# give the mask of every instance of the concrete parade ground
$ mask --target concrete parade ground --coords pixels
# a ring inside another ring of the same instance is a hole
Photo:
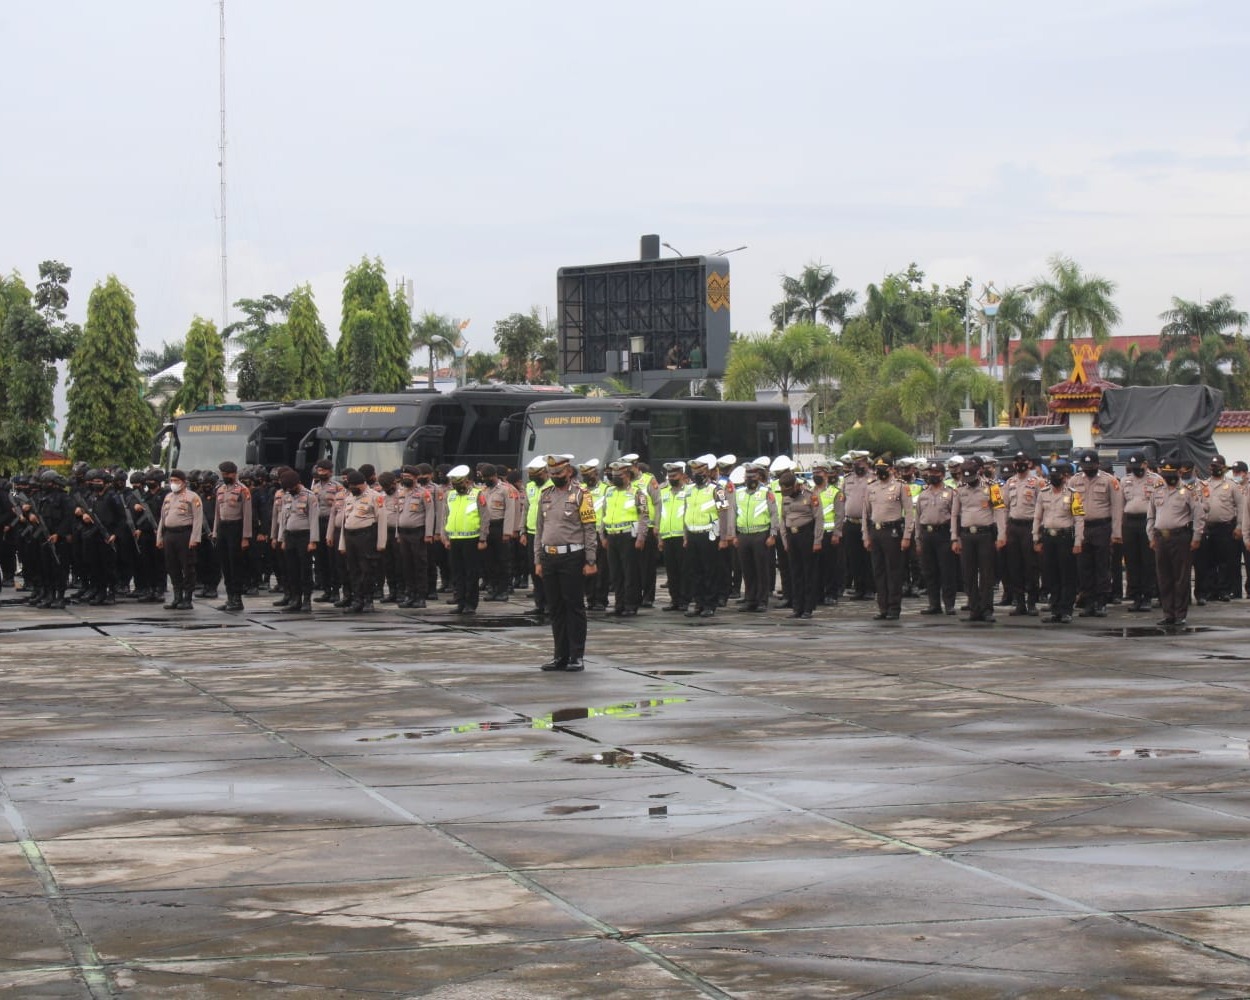
[[[917,616],[923,601],[906,601],[901,622],[873,623],[867,602],[819,609],[813,622],[723,611],[707,622],[653,610],[628,620],[593,615],[585,673],[540,673],[552,639],[521,598],[456,618],[445,605],[410,612],[282,614],[257,597],[240,616],[201,601],[187,614],[132,603],[39,612],[3,591],[0,624],[0,996],[20,998],[598,998],[1217,998],[1250,997],[1250,651],[1246,601],[1192,608],[1189,629],[1169,636],[1121,607],[1065,627],[1001,615],[996,626]]]

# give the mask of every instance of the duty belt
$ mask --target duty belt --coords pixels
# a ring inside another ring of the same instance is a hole
[[[1129,512],[1125,511],[1122,516],[1127,519],[1137,519],[1144,520],[1148,518],[1148,512],[1143,512],[1139,513],[1135,512]]]
[[[973,535],[984,533],[996,533],[996,525],[972,525],[970,526],[961,526],[961,532]]]
[[[843,519],[849,523],[859,525],[863,522],[861,517],[852,517],[848,516]]]
[[[936,532],[949,533],[949,523],[945,523],[941,524],[925,524],[920,526],[928,533],[932,533]]]
[[[347,528],[344,529],[344,534],[353,536],[362,534],[367,532],[372,533],[376,533],[376,526],[363,526],[365,527]]]
[[[398,533],[403,534],[414,534],[418,532],[425,532],[425,526],[417,527],[406,527],[402,526],[397,528]]]
[[[1086,518],[1085,522],[1086,526],[1097,526],[1111,523],[1111,517],[1107,517],[1105,518],[1100,518],[1094,519]]]
[[[583,551],[585,546],[581,544],[569,544],[565,545],[553,545],[543,546],[543,551],[547,554],[553,555],[573,553]]]
[[[1046,532],[1048,536],[1052,537],[1071,536],[1075,534],[1074,528],[1047,528]]]
[[[1009,518],[1009,523],[1020,525],[1026,525],[1031,526],[1033,522],[1033,518]]]
[[[1156,529],[1157,533],[1162,537],[1166,539],[1176,536],[1180,536],[1192,534],[1192,526],[1186,526],[1182,528],[1164,529]]]
[[[890,521],[876,521],[873,524],[875,530],[891,529],[901,526],[906,522],[902,518]]]
[[[480,529],[469,532],[448,532],[448,537],[451,539],[464,540],[462,539],[478,538],[480,535]]]

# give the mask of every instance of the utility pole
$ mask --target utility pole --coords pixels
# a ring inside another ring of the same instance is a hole
[[[220,331],[224,334],[228,323],[228,302],[226,168],[226,82],[225,69],[226,65],[225,20],[225,0],[218,0],[219,12],[219,79],[220,101],[219,166],[219,216],[220,240],[221,321]],[[226,367],[228,373],[230,366],[230,359],[227,352]],[[210,392],[210,404],[216,402]]]

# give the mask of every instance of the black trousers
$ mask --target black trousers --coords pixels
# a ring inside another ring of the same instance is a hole
[[[813,551],[814,539],[814,523],[810,523],[786,534],[790,571],[790,597],[794,613],[810,613],[814,611],[819,599],[818,553]]]
[[[903,526],[870,528],[871,557],[878,609],[882,613],[900,613],[905,566],[902,545]]]
[[[818,562],[822,597],[836,602],[841,597],[844,583],[845,547],[840,540],[838,544],[832,543],[833,531],[825,531],[824,541]]]
[[[1006,582],[1010,597],[1018,605],[1026,603],[1030,606],[1037,604],[1039,594],[1039,575],[1038,558],[1033,546],[1032,533],[1032,522],[1016,519],[1008,522],[1003,564],[1006,576]]]
[[[587,631],[587,617],[584,598],[586,578],[583,571],[586,564],[585,551],[559,554],[540,553],[540,560],[551,621],[555,659],[566,663],[584,657]]]
[[[196,585],[196,565],[195,550],[190,548],[191,530],[189,526],[187,529],[167,528],[163,531],[162,540],[166,569],[172,586],[176,592],[181,592],[189,597]]]
[[[657,537],[653,532],[649,530],[641,553],[640,570],[641,599],[643,604],[652,605],[655,601],[657,573],[659,561]]]
[[[1080,591],[1085,607],[1103,607],[1109,602],[1112,590],[1111,565],[1111,525],[1109,520],[1093,524],[1087,520],[1085,524],[1082,550],[1078,557],[1078,570]]]
[[[457,604],[466,609],[476,610],[479,603],[483,552],[478,550],[478,537],[450,540],[449,558],[452,581],[453,595]]]
[[[377,551],[377,527],[363,527],[344,530],[345,565],[356,602],[371,602],[377,585],[382,554]]]
[[[847,588],[853,591],[856,596],[862,597],[874,587],[871,566],[871,557],[863,545],[864,535],[862,524],[853,523],[848,520],[843,525],[843,545],[845,549],[845,571]]]
[[[931,608],[953,609],[958,588],[956,555],[952,552],[949,526],[944,526],[931,532],[919,525],[917,540],[928,605]]]
[[[965,529],[960,532],[960,557],[966,593],[968,598],[971,615],[974,619],[994,609],[996,532],[993,528],[979,528],[975,535]]]
[[[107,544],[104,529],[100,528],[85,537],[85,551],[88,569],[88,578],[93,588],[111,591],[117,586],[117,552],[115,546]]]
[[[246,588],[247,572],[242,544],[243,530],[243,521],[219,521],[216,543],[226,590],[228,596],[241,595]]]
[[[330,519],[324,518],[319,521],[320,530],[315,562],[316,584],[326,593],[340,589],[342,580],[342,569],[340,555],[336,547],[326,542]]]
[[[49,540],[40,544],[41,564],[41,583],[58,597],[63,599],[69,582],[71,545],[68,539],[54,543]]]
[[[1045,585],[1050,597],[1050,611],[1052,615],[1071,615],[1074,609],[1077,586],[1077,560],[1072,551],[1074,543],[1074,534],[1069,530],[1053,536],[1043,530],[1042,539],[1042,561]]]
[[[1190,599],[1190,579],[1193,553],[1191,548],[1192,534],[1189,530],[1172,531],[1168,538],[1156,537],[1154,550],[1160,603],[1165,617],[1181,620],[1187,617]]]
[[[664,538],[662,552],[667,581],[670,604],[684,609],[690,602],[689,574],[687,567],[687,552],[684,546],[684,536]]]
[[[547,611],[546,585],[542,577],[533,576],[532,583],[533,598],[536,610],[540,613]],[[536,543],[533,535],[528,535],[525,548],[526,563],[532,574],[532,569],[536,564]],[[599,578],[597,576],[590,578],[591,583]],[[587,589],[584,584],[583,591]]]
[[[642,602],[641,552],[635,548],[636,540],[631,531],[607,535],[607,553],[614,597],[614,611],[637,610]]]
[[[1195,589],[1197,596],[1208,598],[1217,598],[1223,595],[1238,595],[1240,591],[1240,551],[1243,545],[1233,537],[1236,522],[1207,522],[1194,567]]]
[[[283,540],[283,556],[285,572],[285,583],[288,595],[295,597],[302,597],[311,594],[314,588],[313,573],[313,555],[308,549],[311,533],[307,531],[286,531]]]
[[[1149,539],[1146,529],[1147,515],[1124,514],[1123,523],[1123,542],[1122,549],[1126,579],[1125,596],[1134,601],[1153,599],[1157,592],[1157,579],[1154,556],[1149,547]]]
[[[773,549],[766,543],[772,536],[770,531],[760,531],[751,533],[737,535],[737,548],[742,574],[742,585],[744,602],[747,607],[768,608],[770,568],[772,561]]]
[[[428,584],[427,551],[430,545],[426,541],[426,534],[424,526],[419,528],[399,528],[398,533],[398,545],[397,550],[399,570],[403,591],[408,598],[425,602]]]
[[[488,528],[485,570],[488,593],[493,596],[506,596],[511,588],[512,575],[511,543],[503,540],[504,521],[500,520],[489,521]]]
[[[155,548],[155,534],[152,529],[140,529],[136,545],[137,552],[135,574],[135,584],[141,590],[160,592],[165,589],[165,576],[164,555]],[[66,574],[69,570],[69,551],[67,547],[66,556]]]
[[[716,590],[716,583],[718,570],[718,541],[705,532],[690,532],[687,536],[687,567],[689,574],[691,601],[698,610],[715,610],[718,605]]]

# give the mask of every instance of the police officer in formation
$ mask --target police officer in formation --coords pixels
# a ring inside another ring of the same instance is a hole
[[[484,579],[496,599],[508,600],[517,580],[512,572],[499,576],[484,557],[493,535],[517,537],[527,566],[544,565],[539,529],[542,499],[563,480],[577,492],[578,533],[594,535],[593,556],[582,555],[579,614],[599,608],[629,618],[648,608],[657,580],[646,554],[652,543],[664,565],[669,609],[708,619],[740,593],[739,611],[759,613],[782,607],[801,620],[842,597],[876,596],[878,621],[898,619],[910,587],[924,590],[924,615],[952,615],[962,590],[971,622],[992,622],[996,587],[1016,615],[1031,615],[1045,605],[1047,624],[1069,624],[1073,614],[1102,617],[1123,592],[1129,612],[1145,612],[1158,600],[1166,628],[1187,621],[1189,604],[1242,597],[1248,509],[1245,465],[1214,456],[1204,479],[1191,476],[1175,458],[1156,471],[1141,453],[1131,455],[1119,479],[1101,468],[1097,453],[1087,450],[1072,463],[1016,454],[1000,480],[989,462],[954,456],[948,466],[855,453],[813,465],[810,481],[787,455],[743,461],[710,453],[665,463],[658,481],[637,455],[621,456],[601,482],[599,460],[552,455],[531,462],[524,490],[514,490],[496,468],[407,466],[396,473],[334,469],[329,461],[318,463],[309,489],[295,470],[220,465],[218,472],[140,472],[77,466],[69,478],[49,470],[0,482],[0,579],[19,563],[30,604],[54,609],[70,602],[108,604],[123,596],[159,602],[172,584],[168,610],[188,610],[204,574],[222,572],[227,611],[242,611],[244,595],[279,587],[283,613],[310,613],[314,580],[342,610],[368,611],[379,594],[403,608],[422,609],[438,587],[438,552],[448,554],[455,613],[473,613]],[[565,631],[556,634],[549,576],[535,575],[535,610],[551,615],[558,660],[581,661],[585,632],[567,588],[558,607]],[[580,521],[582,497],[588,498],[589,529]]]

